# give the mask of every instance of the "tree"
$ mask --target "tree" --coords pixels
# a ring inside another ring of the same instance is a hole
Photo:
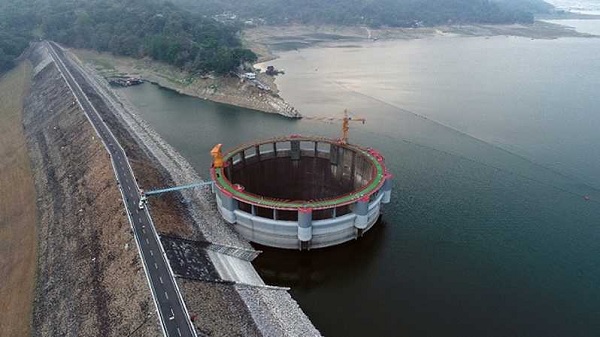
[[[115,0],[68,1],[60,0],[0,0],[0,46],[2,50],[2,64],[4,68],[10,67],[10,62],[26,48],[28,41],[36,37],[54,40],[68,46],[106,51],[119,55],[135,57],[150,57],[191,71],[200,73],[214,71],[221,73],[226,73],[234,68],[242,60],[256,60],[256,55],[250,51],[242,48],[238,35],[240,26],[223,24],[203,15],[190,13],[169,2],[154,0],[131,0],[126,2]],[[200,61],[199,56],[206,59]]]

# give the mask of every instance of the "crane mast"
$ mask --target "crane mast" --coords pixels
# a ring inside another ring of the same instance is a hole
[[[344,116],[342,120],[342,134],[340,139],[340,143],[345,144],[349,143],[348,142],[349,132],[350,127],[349,126],[349,122],[362,122],[363,124],[367,121],[366,120],[365,118],[354,118],[349,116],[346,108],[344,111]]]

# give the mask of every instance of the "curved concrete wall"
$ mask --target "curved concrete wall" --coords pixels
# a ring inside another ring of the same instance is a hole
[[[335,147],[335,157],[326,151],[318,151],[300,150],[296,160],[292,150],[278,150],[277,154],[272,151],[244,153],[243,159],[233,160],[225,172],[226,177],[231,183],[243,186],[247,192],[266,197],[293,200],[306,200],[330,198],[350,193],[355,190],[365,186],[372,179],[374,174],[372,166],[368,159],[347,148]]]
[[[376,222],[379,217],[381,205],[385,195],[384,191],[379,191],[376,198],[367,204],[366,223],[363,230],[356,227],[357,214],[353,212],[342,216],[328,219],[311,221],[310,241],[304,239],[306,224],[302,224],[302,217],[299,217],[300,222],[294,221],[276,220],[262,217],[237,209],[231,210],[226,208],[229,198],[221,193],[216,193],[218,208],[225,220],[235,225],[236,230],[244,237],[253,242],[267,246],[290,249],[300,249],[321,248],[335,245],[356,239],[370,229]],[[306,244],[301,244],[305,240]]]

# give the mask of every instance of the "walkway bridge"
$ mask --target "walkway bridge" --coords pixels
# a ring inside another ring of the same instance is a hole
[[[147,196],[156,195],[165,193],[174,192],[186,189],[194,188],[199,187],[211,186],[211,189],[214,182],[215,181],[207,181],[205,182],[199,182],[186,185],[172,187],[144,192],[144,195]]]

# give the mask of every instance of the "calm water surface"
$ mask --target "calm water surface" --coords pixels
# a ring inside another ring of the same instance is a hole
[[[600,99],[596,92],[600,73],[600,39],[562,39],[549,41],[507,37],[483,38],[442,37],[424,40],[364,43],[286,51],[273,64],[287,72],[277,80],[283,96],[307,116],[338,116],[345,107],[368,119],[366,125],[352,125],[351,141],[380,149],[395,177],[392,203],[385,207],[382,222],[362,240],[334,248],[304,253],[268,249],[254,264],[268,283],[292,287],[292,294],[320,330],[327,336],[593,336],[600,334],[600,149]],[[229,147],[254,139],[293,133],[337,136],[340,126],[310,120],[292,121],[278,116],[202,101],[145,84],[123,90],[147,120],[205,176],[210,162],[209,151],[216,142]]]
[[[600,3],[596,0],[548,0],[547,2],[553,5],[557,8],[570,12],[577,13],[592,15],[600,15]]]

